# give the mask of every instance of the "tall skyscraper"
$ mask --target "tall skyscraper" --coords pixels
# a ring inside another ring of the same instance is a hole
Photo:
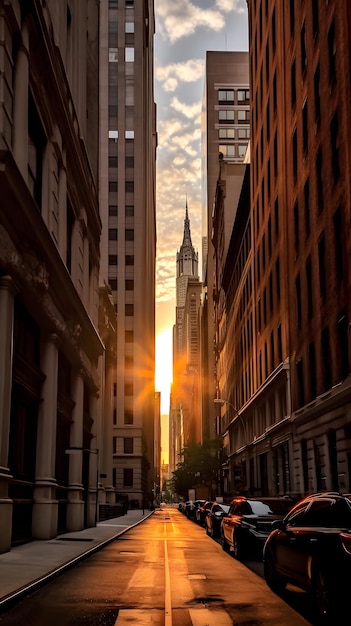
[[[212,224],[212,211],[215,198],[217,181],[219,174],[219,157],[226,162],[237,164],[243,163],[250,135],[249,52],[223,52],[209,51],[206,55],[206,70],[202,108],[202,167],[203,177],[202,220],[203,294],[201,327],[202,339],[201,369],[202,393],[202,426],[204,439],[214,439],[216,434],[215,427],[215,406],[213,400],[216,394],[214,373],[215,365],[213,346],[215,331],[213,319],[214,257],[213,246],[211,242]]]
[[[191,442],[201,442],[201,425],[199,407],[200,341],[199,330],[199,315],[201,292],[201,286],[198,273],[198,255],[192,243],[187,201],[186,206],[182,244],[176,254],[176,320],[173,336],[173,382],[170,407],[170,468],[174,471],[184,445]]]
[[[112,384],[113,405],[113,486],[122,497],[127,497],[140,505],[151,499],[154,480],[159,468],[155,468],[154,453],[154,426],[155,404],[154,372],[155,350],[155,265],[156,243],[155,208],[156,114],[153,93],[153,62],[154,6],[153,0],[102,0],[101,5],[100,33],[101,43],[100,72],[100,176],[102,228],[102,259],[100,281],[107,280],[111,288],[117,315],[117,356],[115,374]]]

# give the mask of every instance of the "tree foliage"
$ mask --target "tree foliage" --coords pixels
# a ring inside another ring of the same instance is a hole
[[[177,464],[177,468],[173,473],[174,490],[178,494],[187,499],[188,495],[188,490],[199,484],[207,485],[212,492],[212,484],[217,482],[217,473],[219,468],[218,453],[220,446],[220,440],[210,440],[202,444],[194,443],[184,447],[181,454],[182,460]]]

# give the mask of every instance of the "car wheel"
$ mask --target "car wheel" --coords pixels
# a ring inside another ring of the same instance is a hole
[[[264,561],[264,577],[267,584],[275,593],[280,594],[285,588],[287,583],[285,579],[279,576],[279,575],[276,571],[273,554],[269,549],[265,554]]]
[[[229,546],[222,532],[221,535],[221,544],[223,551],[229,553]]]

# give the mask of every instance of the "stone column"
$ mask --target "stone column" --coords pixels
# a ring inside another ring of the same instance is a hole
[[[21,42],[16,57],[14,69],[14,84],[13,107],[13,153],[15,159],[25,181],[27,181],[28,149],[28,94],[29,72],[29,34],[27,25],[23,25],[21,33]]]
[[[77,373],[73,382],[73,389],[72,398],[75,403],[72,417],[73,421],[71,428],[69,467],[69,486],[68,497],[67,520],[67,528],[71,531],[80,530],[84,528],[84,502],[82,498],[83,493],[82,474],[83,446],[83,407],[84,385],[83,373],[81,371]]]
[[[90,449],[89,472],[89,485],[88,508],[88,521],[87,519],[88,526],[95,526],[99,518],[98,504],[99,498],[99,432],[97,419],[98,415],[98,397],[92,393],[90,393],[90,413],[93,420],[92,429],[93,438],[92,439]]]
[[[56,449],[57,409],[58,348],[58,339],[57,335],[51,335],[42,346],[41,355],[41,368],[46,377],[43,385],[42,400],[39,410],[36,465],[36,482],[34,492],[34,501],[32,524],[32,536],[39,539],[48,539],[56,536],[57,530],[58,503],[56,497],[56,486],[55,471]]]
[[[0,327],[0,553],[10,550],[11,544],[12,516],[12,501],[8,496],[8,485],[11,477],[8,465],[9,440],[10,422],[12,378],[13,344],[14,304],[14,297],[16,290],[11,277],[3,275],[0,279],[0,318],[1,322]]]
[[[67,183],[66,160],[66,156],[65,151],[63,151],[62,158],[59,169],[58,198],[59,207],[58,210],[58,246],[60,254],[65,264],[66,264],[67,252],[67,245],[71,245],[67,240]]]

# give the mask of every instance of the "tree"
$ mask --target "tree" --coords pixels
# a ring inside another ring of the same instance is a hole
[[[173,472],[174,488],[176,493],[187,499],[189,489],[193,488],[200,483],[205,484],[212,492],[212,483],[217,484],[217,480],[219,465],[218,452],[220,448],[220,440],[210,440],[202,444],[192,443],[182,449],[182,460],[177,465],[177,469]]]

